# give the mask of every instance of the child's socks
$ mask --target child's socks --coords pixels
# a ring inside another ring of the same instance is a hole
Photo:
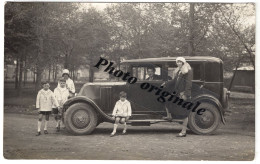
[[[42,131],[41,130],[41,121],[38,121],[38,132]]]
[[[44,130],[47,130],[48,122],[46,119],[45,122]]]

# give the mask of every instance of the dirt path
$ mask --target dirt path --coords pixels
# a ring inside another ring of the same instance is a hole
[[[159,160],[253,160],[254,157],[255,141],[254,103],[253,100],[234,101],[232,103],[233,112],[232,116],[227,119],[227,125],[220,127],[215,135],[207,136],[196,135],[189,131],[186,138],[178,138],[174,136],[182,129],[178,124],[166,123],[156,124],[149,127],[137,127],[129,126],[128,135],[124,136],[120,135],[111,138],[109,135],[112,129],[112,124],[106,123],[100,124],[95,130],[92,135],[78,136],[73,136],[64,130],[59,133],[55,132],[55,124],[52,116],[49,125],[49,130],[50,134],[37,137],[35,135],[37,127],[37,115],[29,115],[13,113],[4,113],[4,157],[8,159],[99,159],[107,160],[112,159],[122,159]],[[121,126],[117,132],[122,132]]]

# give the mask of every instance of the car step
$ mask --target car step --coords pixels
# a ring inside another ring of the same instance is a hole
[[[129,120],[128,119],[127,124],[131,124],[133,126],[150,126],[150,124],[153,124],[161,122],[183,122],[183,120],[181,119],[163,120],[165,119],[143,119],[141,120]]]

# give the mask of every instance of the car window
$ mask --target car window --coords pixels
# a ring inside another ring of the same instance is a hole
[[[191,64],[191,66],[193,73],[193,80],[201,80],[201,65],[196,63],[197,64]]]
[[[201,80],[201,73],[200,64],[191,64],[191,66],[193,74],[193,80]],[[168,68],[168,76],[172,78],[173,79],[175,75],[174,72],[175,74],[175,68],[176,70],[177,66],[171,66],[169,67]]]
[[[211,62],[213,63],[206,63],[205,68],[205,80],[208,82],[222,82],[223,80],[223,70],[222,65],[218,64],[220,63],[215,63]],[[213,72],[215,73],[212,73]]]
[[[148,69],[146,69],[150,66],[136,66],[132,67],[132,73],[134,77],[137,77],[137,79],[143,81],[141,80],[145,80],[149,77],[148,73]],[[156,79],[154,79],[154,81],[163,79],[161,78],[161,74],[162,70],[160,66],[154,66],[155,70],[155,76],[156,74],[158,78]]]

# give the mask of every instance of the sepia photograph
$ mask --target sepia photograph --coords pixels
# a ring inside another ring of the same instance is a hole
[[[35,2],[6,1],[4,5],[3,110],[3,160],[46,160],[119,160],[204,161],[254,161],[256,153],[255,111],[256,27],[256,2],[250,2],[100,2],[61,2],[33,1]]]

